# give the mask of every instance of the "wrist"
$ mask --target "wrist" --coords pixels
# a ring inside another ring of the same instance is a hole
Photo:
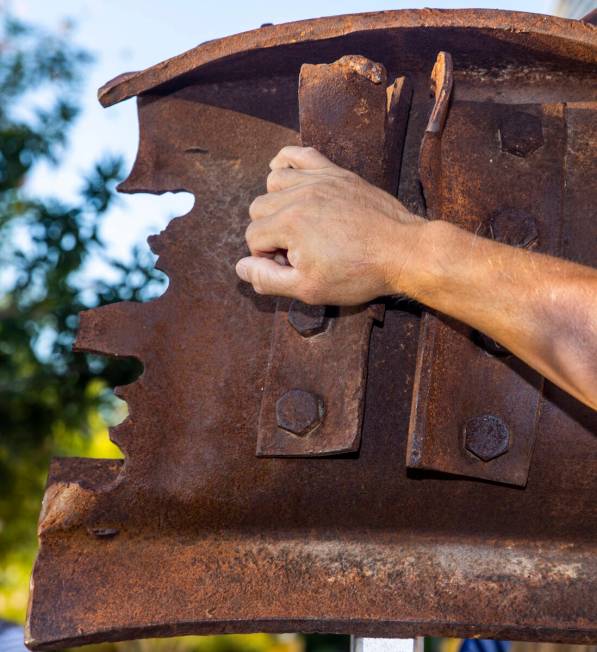
[[[442,288],[449,273],[446,252],[450,251],[451,244],[460,229],[442,220],[428,220],[420,218],[411,222],[396,222],[394,229],[394,234],[388,241],[388,278],[389,294],[403,294],[428,305],[434,304],[433,298]]]

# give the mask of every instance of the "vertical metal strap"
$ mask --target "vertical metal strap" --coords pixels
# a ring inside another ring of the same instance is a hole
[[[383,306],[330,307],[305,305],[300,302],[280,298],[276,310],[268,370],[262,401],[258,433],[257,456],[318,456],[353,452],[359,449],[370,334],[373,320],[383,318]],[[299,83],[299,111],[302,143],[315,147],[333,161],[392,193],[396,191],[412,90],[405,78],[398,79],[388,86],[386,70],[382,65],[357,55],[346,56],[331,64],[302,65]]]
[[[449,57],[440,55],[433,74],[436,102],[420,151],[420,175],[429,214],[432,219],[443,219],[475,233],[515,246],[557,255],[560,249],[566,146],[566,125],[563,104],[509,104],[494,102],[453,101],[447,120],[449,93],[441,94],[441,88],[451,88],[452,71]],[[488,338],[455,320],[426,311],[422,319],[407,452],[407,466],[522,486],[526,486],[542,402],[543,377]]]

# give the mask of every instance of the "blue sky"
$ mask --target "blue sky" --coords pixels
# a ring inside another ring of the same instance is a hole
[[[96,100],[96,89],[111,78],[125,71],[141,69],[193,47],[203,41],[259,27],[264,22],[278,23],[327,15],[393,9],[431,6],[439,8],[483,7],[547,13],[554,13],[556,0],[499,0],[464,2],[433,0],[418,1],[348,0],[312,0],[267,2],[256,0],[250,2],[183,0],[12,0],[11,5],[16,15],[49,28],[58,28],[67,18],[75,21],[74,38],[94,53],[96,60],[85,81],[82,98],[82,114],[72,132],[67,160],[58,170],[40,168],[31,182],[32,189],[43,194],[58,193],[64,198],[75,197],[82,173],[106,152],[123,154],[129,170],[136,153],[138,135],[135,102],[129,101],[104,110]],[[125,260],[134,244],[142,244],[147,236],[163,228],[172,216],[186,213],[192,205],[191,196],[168,194],[160,197],[142,195],[124,196],[105,219],[103,235],[112,255]],[[105,272],[96,260],[90,271],[93,276]]]

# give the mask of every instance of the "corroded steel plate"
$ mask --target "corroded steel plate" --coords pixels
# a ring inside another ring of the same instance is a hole
[[[534,444],[525,488],[433,471],[407,469],[407,443],[419,340],[420,310],[409,302],[387,299],[385,321],[371,327],[360,448],[350,454],[324,458],[266,458],[256,456],[259,417],[272,343],[276,299],[256,295],[236,278],[233,265],[244,254],[248,204],[264,189],[268,162],[283,145],[300,143],[298,85],[300,65],[330,63],[346,55],[362,55],[385,66],[389,80],[406,76],[413,90],[397,194],[413,212],[426,210],[419,177],[419,150],[435,100],[429,93],[429,76],[439,51],[450,52],[454,66],[453,96],[438,157],[443,192],[459,195],[447,218],[460,222],[466,208],[485,221],[505,202],[503,179],[486,162],[496,143],[490,138],[500,115],[524,106],[544,116],[546,106],[557,106],[566,135],[565,157],[535,168],[531,155],[521,163],[532,194],[545,186],[545,175],[566,168],[567,182],[558,195],[565,208],[538,216],[540,238],[556,227],[540,220],[557,220],[561,254],[595,266],[597,229],[595,176],[597,76],[597,30],[580,22],[510,12],[421,10],[351,16],[270,27],[206,44],[146,71],[125,75],[104,87],[99,96],[106,106],[139,94],[140,146],[135,167],[120,189],[125,192],[191,191],[197,199],[192,210],[149,241],[171,283],[163,296],[147,304],[122,303],[82,314],[77,349],[138,358],[145,367],[140,379],[118,392],[129,405],[129,417],[110,432],[126,461],[59,459],[52,464],[39,526],[40,550],[33,575],[26,642],[32,649],[53,649],[90,642],[182,633],[322,631],[374,636],[446,635],[579,642],[597,641],[597,426],[595,414],[547,383],[537,400]],[[437,369],[457,392],[470,381],[459,356],[446,350]],[[442,392],[433,432],[453,428],[454,410],[446,410]],[[487,373],[503,374],[507,359],[496,358]],[[424,397],[432,409],[436,394]]]

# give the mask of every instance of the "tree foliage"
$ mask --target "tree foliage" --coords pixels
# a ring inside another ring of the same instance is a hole
[[[71,353],[80,310],[124,299],[141,300],[161,290],[161,278],[153,268],[149,256],[136,249],[129,264],[107,259],[100,237],[100,224],[114,202],[114,184],[122,174],[122,160],[109,156],[98,162],[82,181],[78,200],[69,204],[56,197],[33,196],[27,182],[38,166],[58,165],[67,153],[68,134],[77,116],[82,74],[92,61],[88,53],[72,44],[69,35],[49,34],[6,15],[0,28],[0,231],[0,586],[7,581],[5,561],[10,555],[33,549],[35,525],[50,455],[62,452],[66,442],[91,432],[99,409],[111,407],[114,399],[107,387],[129,382],[136,372],[133,361],[119,361]],[[102,256],[115,272],[113,282],[89,277],[88,264],[92,256]]]

